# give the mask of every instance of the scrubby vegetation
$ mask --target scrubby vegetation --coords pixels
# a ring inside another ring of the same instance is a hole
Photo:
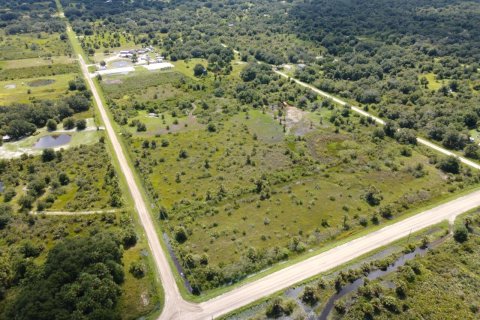
[[[479,315],[479,303],[480,297],[477,289],[480,284],[478,277],[479,266],[477,257],[480,252],[478,233],[480,224],[478,214],[458,221],[454,237],[439,246],[423,257],[417,258],[383,281],[375,281],[362,288],[359,295],[350,302],[346,301],[347,307],[341,317],[343,319],[356,319],[364,317],[373,317],[380,319],[397,319],[425,317],[433,319],[441,319],[448,315],[454,315],[458,318],[467,319],[476,319]],[[395,284],[393,288],[384,287],[385,281]],[[373,296],[370,288],[377,288]],[[341,318],[337,314],[334,318]]]
[[[5,203],[11,203],[14,208],[27,211],[31,210],[38,211],[52,210],[57,211],[84,211],[115,208],[122,208],[122,199],[119,188],[116,172],[109,163],[109,157],[103,144],[99,143],[94,145],[77,147],[62,151],[54,151],[50,149],[45,149],[40,157],[25,156],[19,159],[5,160],[0,161],[0,179],[4,186],[4,191],[0,196]]]
[[[438,200],[453,192],[478,183],[479,175],[457,163],[458,171],[452,169],[451,159],[446,159],[412,143],[408,133],[397,134],[393,126],[379,127],[370,119],[354,115],[348,107],[337,109],[331,101],[322,99],[273,73],[266,65],[234,63],[233,74],[226,76],[207,75],[200,84],[191,75],[191,70],[184,70],[105,77],[101,81],[115,119],[123,128],[122,134],[130,148],[134,164],[144,180],[145,187],[159,208],[158,220],[166,229],[196,293],[239,281],[248,275],[275,263],[399,216],[407,210]]]
[[[478,284],[478,232],[480,228],[480,222],[477,211],[458,219],[453,234],[440,227],[435,227],[423,233],[410,237],[408,243],[398,244],[357,261],[353,265],[334,272],[325,274],[313,281],[288,289],[278,296],[268,300],[250,310],[237,314],[231,318],[246,318],[247,313],[249,319],[272,319],[287,315],[294,319],[303,319],[313,317],[333,319],[394,319],[417,318],[442,319],[453,316],[463,319],[478,319],[479,309],[478,302],[479,296],[477,288]]]

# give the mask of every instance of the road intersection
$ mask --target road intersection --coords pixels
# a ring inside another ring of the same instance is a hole
[[[460,214],[480,206],[480,191],[475,191],[469,194],[378,230],[268,275],[258,280],[247,283],[232,290],[207,301],[198,304],[185,301],[181,295],[166,254],[162,247],[153,221],[131,168],[109,118],[105,107],[93,81],[89,76],[88,67],[80,54],[79,59],[84,76],[92,93],[122,172],[126,180],[148,242],[164,291],[164,308],[162,313],[159,317],[160,320],[193,320],[210,319],[221,316],[285,288],[341,265],[351,260],[383,246],[387,245],[412,233],[445,220],[452,220]],[[299,81],[295,80],[299,84],[307,87],[341,104],[345,102]],[[418,141],[446,155],[451,152],[425,141]],[[383,120],[375,117],[356,107],[351,107],[354,111],[373,118],[379,123],[384,124]],[[467,159],[459,158],[465,163],[480,170],[480,166],[474,163],[469,164]],[[275,71],[283,76],[287,76],[281,72]]]

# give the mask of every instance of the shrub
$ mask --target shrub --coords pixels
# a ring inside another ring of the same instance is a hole
[[[76,121],[76,126],[77,130],[82,131],[80,130],[85,130],[86,128],[86,121],[85,119],[81,119]]]
[[[469,234],[468,235],[468,230],[464,224],[457,226],[454,231],[454,238],[457,242],[462,243],[468,240]]]
[[[174,230],[174,235],[177,242],[181,243],[185,242],[188,238],[186,230],[183,226],[176,226]]]
[[[122,235],[122,243],[125,248],[129,248],[135,246],[137,242],[137,236],[134,229],[132,227],[125,229]]]
[[[74,128],[75,126],[75,120],[73,118],[69,117],[70,118],[65,118],[63,121],[63,126],[65,130],[70,130]]]
[[[302,301],[310,305],[314,305],[318,300],[318,298],[316,290],[311,286],[307,286],[309,285],[305,286],[302,296]]]
[[[290,315],[293,311],[295,304],[290,302],[291,301],[286,301],[280,297],[277,297],[273,299],[273,301],[267,306],[266,313],[267,317],[272,318],[276,318],[280,317],[284,315]]]
[[[439,161],[438,166],[441,170],[448,173],[457,174],[460,172],[460,162],[457,157],[453,156],[449,156],[444,158]]]
[[[133,262],[132,262],[129,268],[129,272],[137,279],[142,278],[144,277],[146,273],[146,269],[144,264],[140,261],[135,261]]]
[[[5,228],[7,226],[11,219],[12,209],[9,205],[5,204],[0,204],[0,230]]]
[[[49,162],[55,159],[56,155],[54,150],[49,148],[50,149],[44,149],[42,153],[42,161],[45,162]]]
[[[57,122],[55,120],[51,119],[48,120],[46,125],[48,130],[51,131],[55,131],[57,128]]]
[[[369,186],[365,191],[363,197],[363,198],[369,205],[374,206],[379,205],[383,197],[381,194],[381,193],[377,188],[373,186]]]

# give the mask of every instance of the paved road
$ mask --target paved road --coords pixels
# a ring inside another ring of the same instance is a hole
[[[480,164],[474,162],[467,159],[463,157],[458,156],[452,152],[433,143],[425,139],[417,137],[417,142],[435,150],[446,155],[450,156],[454,156],[458,158],[461,162],[469,166],[480,170]],[[290,77],[286,74],[274,68],[274,72],[285,78],[290,78],[298,84],[311,90],[317,93],[322,96],[330,99],[336,103],[341,105],[345,105],[348,103],[321,90],[320,90],[313,86]],[[355,106],[351,106],[352,110],[362,115],[367,117],[371,117],[374,121],[382,125],[385,125],[385,121]]]
[[[89,76],[88,67],[80,54],[79,56],[82,72],[91,90],[103,121],[105,125],[106,131],[111,142],[120,166],[121,170],[125,177],[141,222],[144,228],[146,237],[156,266],[161,280],[165,295],[165,309],[163,314],[168,315],[168,319],[185,319],[177,313],[184,310],[191,312],[199,309],[199,307],[183,300],[180,294],[166,256],[161,246],[152,220],[146,205],[128,162],[122,147],[113,128],[102,101],[92,80]]]

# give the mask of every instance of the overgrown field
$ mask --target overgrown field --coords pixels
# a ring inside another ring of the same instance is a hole
[[[158,219],[175,243],[176,253],[182,261],[186,274],[197,293],[241,280],[248,275],[275,263],[323,246],[444,198],[455,192],[479,183],[479,175],[467,169],[458,169],[454,175],[443,165],[446,160],[421,147],[411,145],[408,133],[397,143],[388,130],[376,126],[371,120],[354,115],[348,107],[337,111],[329,100],[323,100],[296,86],[271,74],[267,66],[245,65],[242,72],[223,77],[204,78],[200,81],[178,76],[176,72],[122,76],[102,81],[115,119],[124,126],[123,135],[127,140],[134,163],[144,180],[144,184],[159,208]],[[186,77],[191,70],[180,70]]]
[[[14,103],[29,103],[33,101],[44,100],[51,100],[64,97],[68,94],[68,83],[75,80],[78,74],[67,74],[55,75],[31,78],[20,78],[12,80],[0,81],[0,105],[6,105]]]
[[[272,319],[286,316],[293,319],[317,318],[322,319],[395,319],[477,319],[480,311],[478,287],[479,283],[479,232],[480,228],[479,210],[475,211],[458,219],[455,226],[448,232],[447,226],[437,226],[412,236],[360,260],[358,259],[351,265],[320,276],[316,279],[288,289],[279,295],[230,317],[227,319]]]
[[[5,186],[0,198],[3,202],[11,203],[14,209],[41,211],[47,210],[60,211],[87,211],[117,208],[122,208],[122,201],[115,171],[109,163],[109,157],[102,142],[88,146],[79,146],[63,151],[55,152],[47,149],[43,151],[42,156],[24,157],[20,159],[5,160],[1,161],[0,181]]]

